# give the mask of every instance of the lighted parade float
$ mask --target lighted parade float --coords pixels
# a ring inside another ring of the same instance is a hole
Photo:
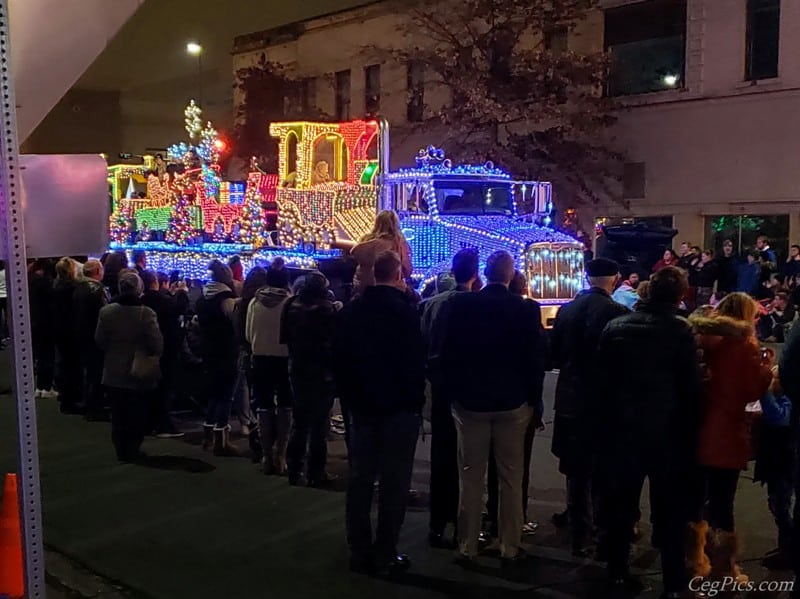
[[[386,122],[356,120],[337,123],[273,123],[269,128],[279,147],[278,175],[260,172],[253,160],[247,182],[221,181],[218,163],[220,144],[211,123],[202,128],[199,108],[192,102],[185,112],[191,143],[171,147],[166,161],[146,156],[143,165],[116,165],[108,168],[112,196],[111,249],[147,250],[149,267],[168,272],[178,270],[190,278],[205,278],[209,260],[239,255],[246,270],[281,255],[290,266],[304,269],[317,267],[326,261],[342,261],[350,247],[370,230],[378,210],[395,209],[412,252],[415,281],[427,281],[448,270],[453,254],[465,247],[477,247],[483,259],[498,248],[510,251],[528,277],[530,296],[553,308],[571,299],[583,285],[583,247],[578,241],[547,226],[552,208],[552,189],[550,183],[514,180],[509,174],[489,163],[482,165],[453,165],[441,151],[432,146],[419,152],[415,167],[389,172],[389,134]],[[531,208],[525,215],[517,214],[519,204]]]

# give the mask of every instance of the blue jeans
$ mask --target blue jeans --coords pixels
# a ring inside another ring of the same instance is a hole
[[[235,362],[228,364],[215,364],[205,370],[205,376],[204,380],[208,399],[205,426],[214,426],[221,429],[228,425],[233,403],[233,397],[238,375]]]
[[[393,558],[397,553],[396,546],[405,515],[416,447],[421,421],[420,414],[405,412],[381,415],[368,414],[352,411],[350,415],[350,472],[346,502],[346,522],[348,542],[353,557],[379,560]],[[379,480],[378,518],[374,542],[370,515],[375,479]]]

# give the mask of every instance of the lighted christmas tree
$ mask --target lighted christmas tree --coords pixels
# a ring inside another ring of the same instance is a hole
[[[250,244],[256,249],[262,247],[267,244],[267,237],[265,229],[264,211],[262,205],[262,197],[255,184],[248,184],[246,195],[242,212],[242,221],[240,232],[240,238],[242,243]]]
[[[166,234],[166,241],[180,245],[187,245],[191,240],[194,234],[192,214],[192,193],[193,185],[189,182],[182,179],[177,179],[173,184],[172,209],[168,228]]]
[[[131,234],[131,222],[134,216],[132,207],[130,203],[124,200],[120,200],[117,205],[117,209],[111,215],[109,224],[110,238],[118,243],[125,243],[129,241]]]

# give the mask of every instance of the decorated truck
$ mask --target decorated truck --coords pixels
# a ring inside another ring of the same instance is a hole
[[[290,265],[310,269],[322,261],[342,259],[350,248],[371,229],[376,213],[384,208],[396,211],[412,253],[415,281],[425,282],[448,270],[453,255],[464,247],[476,247],[483,261],[494,250],[505,249],[514,255],[519,269],[528,276],[530,296],[541,302],[548,318],[583,286],[583,248],[578,241],[547,226],[552,205],[552,187],[548,182],[520,181],[490,163],[479,165],[455,165],[433,146],[418,151],[414,167],[389,170],[389,129],[386,121],[358,120],[335,123],[293,122],[272,124],[269,131],[278,143],[278,174],[265,174],[253,166],[246,182],[221,182],[213,150],[214,140],[204,139],[199,147],[183,146],[171,153],[172,161],[182,163],[176,171],[148,159],[143,166],[110,166],[109,176],[114,202],[112,217],[112,248],[147,249],[152,266],[165,270],[179,269],[189,276],[202,276],[210,258],[238,254],[247,268],[282,255]],[[517,212],[522,204],[528,209],[524,215]]]

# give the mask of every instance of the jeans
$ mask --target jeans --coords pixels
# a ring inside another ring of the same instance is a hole
[[[351,411],[349,415],[351,426],[350,451],[350,471],[346,501],[346,525],[348,542],[352,556],[361,559],[389,559],[396,555],[398,538],[404,520],[421,418],[419,414],[405,412],[378,415]],[[377,525],[373,542],[370,513],[375,480],[379,480],[379,492]]]
[[[217,428],[224,428],[228,426],[230,416],[233,403],[233,395],[238,374],[235,360],[207,365],[205,371],[205,383],[208,400],[205,426],[213,426]]]
[[[522,473],[524,461],[524,444],[525,432],[534,410],[525,404],[514,410],[495,412],[474,412],[466,410],[457,404],[452,409],[458,437],[458,457],[460,484],[460,499],[458,523],[460,550],[463,555],[476,557],[481,523],[482,500],[490,451],[494,451],[497,463],[499,486],[499,499],[498,503],[500,550],[503,557],[515,557],[519,550],[523,522],[522,511]]]
[[[627,574],[634,528],[640,516],[640,497],[645,478],[649,478],[651,492],[654,529],[658,529],[665,593],[684,591],[687,583],[684,561],[684,537],[689,514],[684,489],[688,468],[678,460],[665,456],[650,456],[646,450],[633,455],[607,457],[602,461],[597,479],[603,481],[600,497],[600,522],[608,558],[609,573],[614,577]]]
[[[293,426],[287,449],[287,463],[290,478],[298,476],[303,472],[307,450],[308,450],[308,469],[307,473],[309,481],[318,481],[324,476],[327,462],[327,438],[330,426],[330,414],[333,404],[333,399],[329,384],[323,380],[314,380],[308,377],[297,376],[291,379],[294,395],[293,418]]]
[[[430,512],[429,529],[436,533],[442,533],[449,522],[456,524],[458,512],[459,488],[457,453],[457,435],[450,405],[444,398],[440,384],[432,379],[431,384],[432,399],[431,416],[431,461],[430,484]]]
[[[111,407],[111,425],[112,441],[119,459],[124,461],[137,457],[146,431],[147,421],[147,392],[108,387],[106,387],[107,394]]]
[[[701,467],[699,472],[695,519],[699,521],[705,519],[709,522],[709,528],[718,529],[729,532],[733,532],[735,527],[734,516],[734,503],[740,471],[736,470],[710,467]]]
[[[795,491],[794,473],[787,473],[782,476],[777,475],[766,480],[768,499],[768,506],[778,529],[778,548],[785,551],[790,548],[793,531],[792,510],[792,503]]]
[[[289,361],[287,357],[265,356],[253,356],[253,378],[257,409],[270,411],[274,412],[277,398],[277,408],[291,408],[293,403],[292,390],[289,378]]]
[[[56,341],[56,347],[58,351],[58,367],[56,373],[56,382],[59,393],[59,401],[63,408],[74,408],[79,405],[82,395],[82,377],[80,352],[76,343],[70,339],[61,338]]]
[[[32,335],[33,341],[33,352],[36,368],[36,388],[42,390],[51,390],[53,386],[55,367],[55,344],[50,332],[45,333],[34,330]]]
[[[105,401],[103,389],[101,384],[103,369],[104,354],[97,349],[93,344],[91,347],[84,347],[81,354],[83,372],[85,373],[85,403],[87,414],[102,412],[105,407]]]

